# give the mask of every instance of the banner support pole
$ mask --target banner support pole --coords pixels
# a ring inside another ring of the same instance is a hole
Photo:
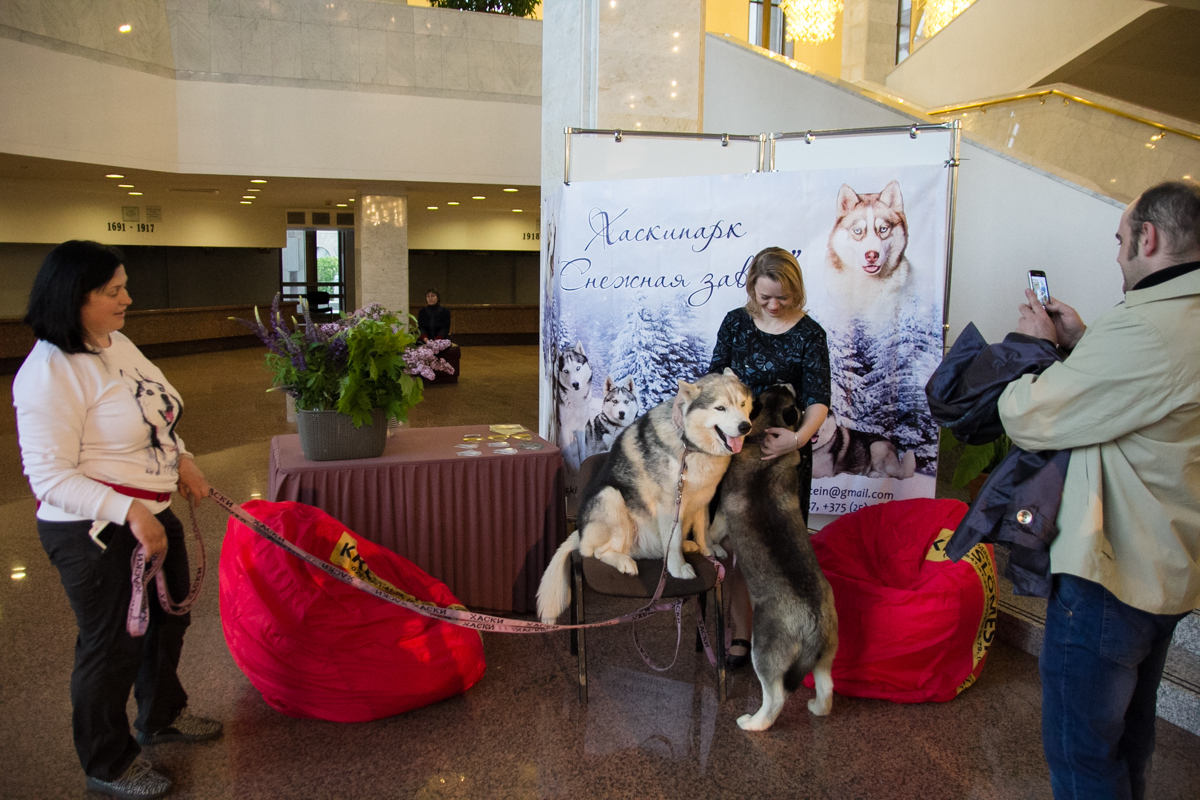
[[[564,174],[563,181],[564,185],[570,185],[571,157],[571,138],[574,131],[573,127],[567,126],[564,130],[565,145],[564,146]]]
[[[943,310],[943,349],[948,331],[948,322],[951,286],[952,265],[958,177],[958,171],[960,164],[961,121],[955,118],[950,124],[952,132],[952,144],[950,157],[946,163],[949,170],[948,183],[947,228]]]

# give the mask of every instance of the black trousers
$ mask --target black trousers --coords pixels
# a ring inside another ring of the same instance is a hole
[[[131,597],[131,557],[137,542],[128,526],[108,526],[114,532],[107,548],[102,550],[89,536],[91,521],[53,522],[38,520],[38,533],[43,546],[58,572],[79,626],[71,684],[74,744],[86,775],[109,781],[120,776],[142,749],[132,736],[125,708],[133,686],[139,712],[135,725],[141,731],[155,732],[169,725],[188,702],[176,673],[185,631],[191,615],[173,616],[162,610],[152,583],[150,587],[148,631],[144,637],[132,638],[125,628]],[[190,585],[188,560],[183,526],[169,509],[156,516],[167,531],[168,551],[162,568],[173,600],[185,599]]]

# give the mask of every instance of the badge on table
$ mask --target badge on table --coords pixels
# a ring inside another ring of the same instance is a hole
[[[495,454],[511,455],[516,454],[519,452],[516,448],[506,447],[505,448],[495,449]]]
[[[516,446],[522,449],[531,451],[540,450],[544,447],[541,443],[532,441],[519,441]]]
[[[496,424],[488,426],[490,431],[497,434],[502,434],[505,438],[515,434],[526,433],[529,431],[523,425],[517,424]]]

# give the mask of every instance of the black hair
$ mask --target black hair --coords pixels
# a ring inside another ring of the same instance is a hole
[[[108,284],[124,261],[124,256],[117,248],[86,240],[71,240],[58,245],[48,254],[34,280],[24,321],[32,328],[36,337],[52,344],[69,354],[91,352],[85,341],[85,331],[82,324],[81,311],[91,292]]]
[[[1154,225],[1163,239],[1164,250],[1171,255],[1185,254],[1200,247],[1200,184],[1188,181],[1168,181],[1147,189],[1134,203],[1130,216],[1130,222],[1133,234],[1130,249],[1131,255],[1137,255],[1142,225],[1148,222]]]

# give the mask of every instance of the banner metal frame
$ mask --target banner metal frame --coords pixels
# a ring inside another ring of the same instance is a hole
[[[818,139],[866,136],[907,134],[914,140],[924,131],[951,131],[951,147],[944,165],[948,170],[947,230],[945,260],[942,334],[944,343],[948,328],[956,205],[961,146],[961,120],[955,119],[944,123],[926,123],[907,125],[749,134],[705,133],[578,128],[568,126],[564,130],[564,185],[570,185],[571,169],[571,138],[576,135],[611,136],[617,144],[627,137],[690,140],[718,140],[726,147],[730,141],[750,141],[759,143],[758,167],[753,172],[775,172],[776,142],[801,139],[810,145]]]

